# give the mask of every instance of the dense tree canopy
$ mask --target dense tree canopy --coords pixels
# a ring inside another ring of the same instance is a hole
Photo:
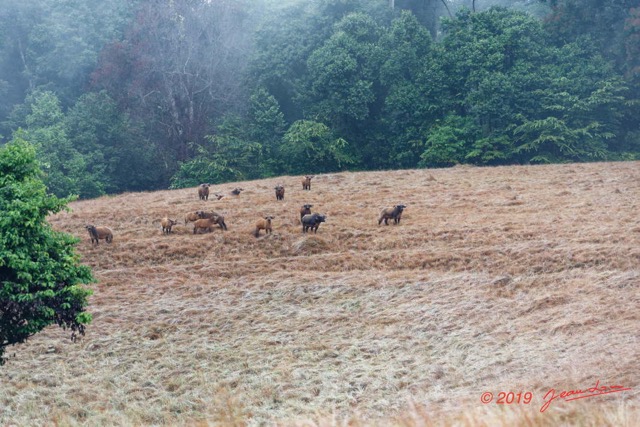
[[[47,326],[54,324],[82,334],[85,326],[92,318],[84,311],[90,291],[81,285],[93,281],[89,268],[81,265],[75,251],[77,239],[67,234],[53,231],[46,221],[46,215],[58,212],[64,208],[69,199],[59,199],[48,194],[41,178],[34,147],[23,140],[19,131],[13,141],[0,149],[0,243],[0,365],[7,346],[22,342]],[[50,122],[40,123],[46,127]]]
[[[427,0],[329,0],[307,1],[189,0],[140,2],[119,0],[96,2],[37,0],[28,3],[11,0],[0,12],[0,133],[7,141],[17,131],[36,146],[49,189],[61,197],[74,193],[86,198],[112,192],[186,186],[283,174],[358,169],[438,167],[461,163],[490,164],[636,159],[640,152],[640,0]]]

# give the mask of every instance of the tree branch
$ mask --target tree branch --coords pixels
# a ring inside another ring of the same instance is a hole
[[[453,16],[449,8],[446,0],[441,0],[446,9],[448,14],[450,18],[453,18]]]

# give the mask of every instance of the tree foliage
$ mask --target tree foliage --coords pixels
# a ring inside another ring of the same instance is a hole
[[[9,138],[19,127],[37,145],[47,183],[56,194],[90,197],[106,193],[177,186],[325,170],[429,167],[468,163],[483,165],[637,158],[640,152],[640,91],[640,6],[636,0],[442,1],[330,0],[277,2],[272,0],[184,0],[147,2],[116,0],[106,3],[44,0],[10,1],[0,15],[0,133]]]
[[[19,132],[11,143],[0,149],[0,209],[3,213],[0,219],[0,365],[7,346],[23,342],[29,337],[52,324],[71,329],[74,337],[76,333],[84,334],[85,326],[92,318],[85,310],[90,291],[81,285],[93,281],[89,268],[80,264],[75,249],[77,239],[69,235],[53,231],[46,221],[46,216],[64,209],[70,199],[60,199],[46,193],[46,188],[41,180],[34,147],[23,140]]]
[[[205,182],[215,184],[232,181],[255,178],[259,176],[263,146],[256,142],[252,142],[245,127],[237,116],[229,116],[217,127],[215,135],[206,135],[204,144],[194,145],[197,155],[191,160],[181,163],[178,172],[173,176],[171,188],[179,188],[195,186]]]
[[[295,174],[330,172],[337,171],[355,163],[354,155],[349,152],[349,144],[342,138],[336,137],[329,127],[322,123],[304,120],[294,122],[284,136],[281,149],[283,157],[287,159],[285,168]]]
[[[143,134],[140,124],[134,122],[127,113],[121,111],[114,100],[105,91],[84,93],[66,113],[64,121],[65,130],[72,145],[84,158],[87,172],[97,184],[101,185],[100,190],[107,193],[123,191],[139,191],[155,188],[162,179],[162,158],[155,148],[154,144]],[[80,193],[81,197],[87,197],[87,194]]]
[[[94,197],[104,194],[104,178],[98,169],[93,173],[88,169],[85,157],[74,147],[66,132],[63,113],[57,96],[51,92],[34,93],[29,113],[25,119],[26,129],[22,136],[35,146],[45,174],[44,180],[50,192],[60,197],[66,197],[70,195],[81,195],[87,197]]]
[[[26,96],[35,89],[55,92],[65,109],[85,91],[91,73],[97,64],[99,54],[107,42],[120,37],[123,27],[131,15],[131,9],[138,1],[68,0],[64,1],[42,0],[31,0],[27,2],[16,0],[4,0],[0,9],[0,81],[5,80],[7,97],[0,102],[0,123],[5,121],[13,106],[22,103]],[[10,136],[13,129],[4,128],[4,136]]]
[[[169,153],[174,162],[187,160],[192,154],[189,148],[211,130],[208,126],[211,121],[219,120],[224,113],[234,108],[243,96],[242,73],[247,60],[249,36],[243,29],[248,7],[244,0],[205,2],[197,0],[182,0],[173,2],[157,1],[141,2],[123,40],[115,42],[105,48],[98,67],[92,77],[93,88],[107,90],[120,104],[129,108],[132,114],[148,125],[148,131],[162,141],[161,148]]]

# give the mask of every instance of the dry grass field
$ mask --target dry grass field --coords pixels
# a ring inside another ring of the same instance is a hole
[[[488,168],[458,167],[449,169],[327,174],[314,177],[310,191],[303,191],[299,176],[212,186],[211,192],[227,193],[237,185],[246,189],[240,196],[200,202],[195,189],[126,194],[71,203],[69,211],[50,218],[53,227],[81,237],[78,250],[97,278],[89,310],[95,317],[84,338],[71,344],[68,332],[53,327],[8,351],[10,358],[0,370],[0,425],[288,425],[311,426],[338,425],[466,426],[639,425],[640,378],[640,162]],[[572,401],[555,400],[545,412],[540,412],[546,392],[589,388],[601,385],[621,385],[631,390]],[[184,226],[184,213],[201,209],[224,213],[229,230],[194,235],[192,225]],[[313,210],[328,215],[316,234],[302,235],[298,211],[302,203],[314,204]],[[531,404],[481,404],[482,393],[532,392]],[[107,225],[114,230],[114,243],[91,246],[85,224]],[[380,209],[400,203],[407,205],[400,225],[377,225]],[[275,216],[272,235],[252,236],[254,221],[267,214]],[[180,220],[172,235],[163,235],[155,220],[167,215]],[[286,186],[285,201],[276,201],[274,187],[279,182]]]

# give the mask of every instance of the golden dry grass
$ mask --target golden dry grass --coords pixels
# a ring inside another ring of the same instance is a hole
[[[0,425],[249,425],[269,423],[311,426],[338,425],[465,426],[637,425],[640,378],[640,271],[639,162],[490,168],[458,167],[452,169],[330,174],[314,177],[311,191],[303,191],[298,176],[215,186],[211,192],[226,193],[237,185],[246,190],[240,196],[199,202],[196,189],[127,194],[71,203],[72,211],[51,217],[52,226],[83,238],[78,250],[99,281],[89,307],[95,318],[82,341],[72,345],[66,332],[53,327],[8,351],[15,354],[0,371]],[[591,388],[598,379],[602,385],[623,385],[633,390],[571,402],[555,402],[544,414],[539,412],[546,391]],[[196,235],[182,221],[186,212],[201,209],[224,213],[229,230]],[[480,396],[485,392],[533,392],[530,405],[481,405]],[[303,235],[298,221],[300,205],[312,202],[315,211],[328,215],[316,235]],[[114,244],[92,247],[83,226],[89,222],[114,229]],[[407,205],[400,225],[377,226],[380,209],[400,202]],[[275,215],[273,235],[252,236],[254,221],[267,214]],[[173,234],[165,237],[153,220],[168,216],[181,219]],[[273,188],[277,182],[286,184],[285,200],[277,202]]]

